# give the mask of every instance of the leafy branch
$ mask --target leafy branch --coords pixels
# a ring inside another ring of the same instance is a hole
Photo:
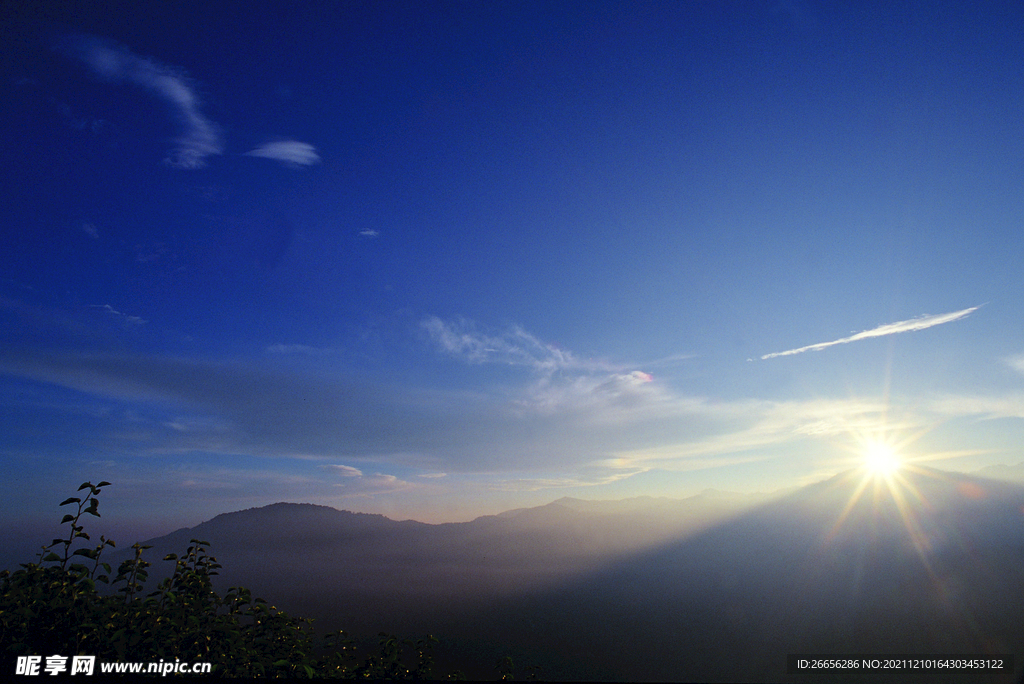
[[[121,562],[111,582],[111,566],[100,559],[104,550],[116,544],[101,535],[98,545],[75,547],[79,541],[91,541],[81,521],[85,514],[98,517],[98,496],[110,482],[84,483],[77,490],[86,494],[66,498],[59,506],[76,506],[75,512],[64,515],[60,524],[70,526],[66,537],[56,538],[40,552],[37,563],[21,564],[16,572],[0,571],[0,651],[5,655],[93,655],[102,661],[154,661],[161,659],[211,663],[221,676],[268,676],[376,679],[431,679],[434,661],[432,649],[438,641],[432,636],[412,641],[381,631],[377,651],[362,658],[351,640],[343,630],[327,635],[316,645],[312,620],[290,616],[242,587],[232,587],[221,597],[212,584],[221,566],[208,550],[210,542],[193,538],[183,556],[168,554],[163,560],[175,563],[172,573],[147,594],[143,595],[151,564],[142,557],[150,545],[132,544],[133,556]],[[504,658],[498,664],[500,679],[512,679],[512,659]],[[118,587],[112,594],[97,591],[96,581]],[[463,678],[457,671],[446,678]]]

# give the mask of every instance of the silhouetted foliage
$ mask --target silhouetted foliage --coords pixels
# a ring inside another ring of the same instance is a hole
[[[78,491],[88,490],[84,496],[69,497],[60,506],[77,505],[77,512],[65,515],[60,524],[71,524],[67,538],[56,538],[39,553],[38,562],[22,564],[18,570],[0,572],[0,649],[6,657],[25,655],[92,655],[102,662],[154,662],[158,661],[209,662],[220,676],[270,676],[392,679],[430,679],[433,662],[432,647],[438,641],[431,635],[413,642],[382,632],[379,636],[379,652],[360,659],[350,637],[343,630],[327,635],[316,644],[311,620],[290,616],[242,587],[231,587],[222,597],[214,589],[212,580],[221,566],[208,552],[209,542],[193,539],[182,557],[170,553],[164,560],[176,563],[172,574],[160,582],[154,591],[143,595],[151,564],[142,558],[147,545],[133,544],[134,556],[122,562],[112,580],[111,566],[100,559],[105,549],[116,544],[103,536],[95,547],[73,548],[79,540],[91,541],[80,521],[84,513],[99,517],[97,496],[109,482],[83,483]],[[96,583],[111,585],[115,592],[99,592]],[[448,679],[462,678],[459,672],[451,674]]]

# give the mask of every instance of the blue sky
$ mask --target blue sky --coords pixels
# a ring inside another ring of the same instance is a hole
[[[865,440],[885,438],[922,463],[958,471],[1023,461],[1024,349],[1021,306],[1024,12],[1016,3],[888,2],[538,3],[28,3],[4,9],[0,232],[0,450],[8,486],[0,511],[27,528],[56,517],[55,504],[84,479],[113,481],[102,508],[130,534],[158,533],[229,511],[286,499],[429,521],[460,520],[564,497],[687,496],[709,487],[750,492],[804,484],[852,467]]]

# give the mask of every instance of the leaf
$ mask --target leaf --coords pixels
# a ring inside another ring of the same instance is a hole
[[[90,482],[86,482],[81,485],[80,486],[77,491],[80,491],[84,489],[93,487],[93,486]]]
[[[95,486],[99,487],[110,486],[111,484],[110,482],[106,481],[102,481]]]
[[[61,502],[60,506],[62,506],[66,505],[70,503],[80,503],[81,499],[78,497],[70,497],[62,502]]]

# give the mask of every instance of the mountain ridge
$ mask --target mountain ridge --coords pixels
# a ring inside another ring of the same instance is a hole
[[[803,681],[783,671],[787,652],[955,652],[1012,652],[1023,663],[1024,630],[1016,616],[1024,612],[1024,488],[1009,482],[916,467],[888,480],[855,469],[777,497],[699,495],[667,502],[650,497],[614,502],[564,499],[459,523],[428,524],[305,504],[280,503],[219,516],[197,526],[149,541],[156,551],[179,552],[188,535],[205,539],[223,566],[220,584],[246,586],[295,614],[317,618],[320,624],[357,633],[441,634],[462,655],[510,649],[545,666],[544,677],[560,679]]]

